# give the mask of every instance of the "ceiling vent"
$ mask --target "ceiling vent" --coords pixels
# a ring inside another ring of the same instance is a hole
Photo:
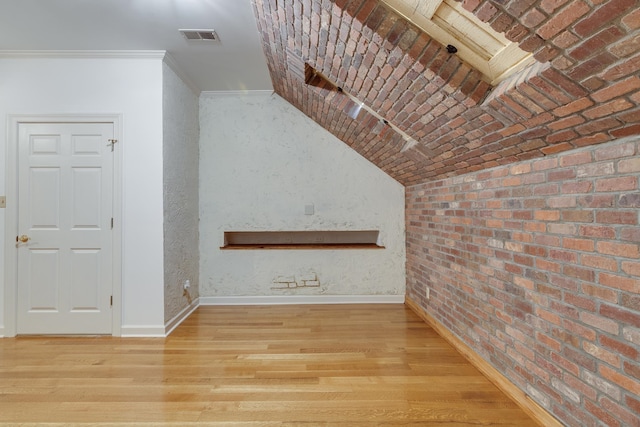
[[[180,32],[187,40],[192,41],[200,41],[219,42],[220,40],[218,34],[213,30],[207,30],[185,29],[181,29]]]

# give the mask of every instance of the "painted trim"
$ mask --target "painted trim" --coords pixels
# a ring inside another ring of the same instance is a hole
[[[275,90],[231,90],[229,91],[204,91],[200,92],[200,97],[212,98],[224,96],[242,97],[243,96],[269,96],[275,94]]]
[[[17,58],[21,59],[34,58],[89,58],[94,59],[98,58],[143,59],[163,59],[166,53],[164,50],[0,50],[0,58]]]
[[[163,325],[154,326],[132,325],[123,325],[121,328],[121,337],[126,338],[142,338],[146,337],[155,338],[165,338],[165,326]]]
[[[407,297],[405,304],[420,317],[440,335],[444,339],[450,344],[488,379],[510,398],[528,415],[539,424],[544,427],[562,427],[563,425],[540,405],[534,401],[524,392],[484,359],[470,347],[429,314],[411,298]]]
[[[200,297],[200,305],[279,305],[302,304],[403,304],[405,300],[405,295],[317,295],[301,296],[297,295],[295,296],[230,296],[208,297]]]
[[[197,98],[201,91],[198,87],[189,77],[182,69],[175,60],[169,53],[165,53],[163,58],[163,62],[177,75],[193,93]]]
[[[6,239],[5,248],[5,287],[4,304],[5,308],[4,329],[4,337],[14,337],[17,332],[17,253],[15,245],[10,236],[18,235],[18,218],[17,193],[18,173],[17,164],[18,127],[20,123],[112,123],[114,127],[114,135],[119,141],[123,142],[123,134],[122,130],[123,114],[11,114],[7,116],[7,142],[6,173],[5,177],[7,204],[5,220],[5,235]],[[114,218],[113,239],[113,269],[112,273],[113,281],[112,293],[114,303],[112,307],[112,336],[120,336],[122,319],[122,232],[123,206],[122,202],[123,192],[122,170],[123,154],[122,144],[116,144],[113,169],[113,210],[112,214]]]
[[[180,312],[165,324],[165,336],[169,336],[175,329],[177,327],[193,313],[200,305],[199,298],[195,298],[191,304],[187,306]]]

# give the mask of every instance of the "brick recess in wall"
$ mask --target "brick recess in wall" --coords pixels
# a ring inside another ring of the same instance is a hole
[[[631,137],[623,140],[409,187],[406,192],[407,250],[407,295],[565,424],[572,426],[638,426],[640,418],[640,137]],[[425,287],[430,288],[430,299],[425,298]]]
[[[491,89],[482,76],[413,25],[376,0],[252,0],[264,49],[275,91],[329,131],[404,185],[410,185],[543,156],[640,133],[640,6],[637,0],[463,0],[464,7],[534,55],[539,62]],[[416,141],[414,145],[407,145],[403,137],[364,110],[354,119],[349,115],[353,104],[345,94],[329,88],[304,85],[304,63],[318,70],[337,86],[364,103]]]

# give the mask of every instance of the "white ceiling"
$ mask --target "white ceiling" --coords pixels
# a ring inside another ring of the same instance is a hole
[[[0,0],[0,50],[166,50],[189,80],[201,91],[247,90],[271,90],[272,86],[264,56],[250,0]],[[178,29],[215,29],[221,42],[188,41],[179,33]]]

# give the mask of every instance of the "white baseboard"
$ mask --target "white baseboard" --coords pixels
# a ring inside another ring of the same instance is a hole
[[[153,326],[126,325],[121,326],[121,337],[165,337],[165,325]]]
[[[405,299],[405,295],[319,295],[301,296],[230,296],[208,297],[200,297],[200,305],[276,305],[299,304],[383,304],[391,303],[404,304]]]
[[[165,336],[167,336],[178,326],[196,310],[200,304],[199,302],[199,298],[195,298],[191,304],[184,308],[184,309],[168,322],[166,323],[165,328]]]

